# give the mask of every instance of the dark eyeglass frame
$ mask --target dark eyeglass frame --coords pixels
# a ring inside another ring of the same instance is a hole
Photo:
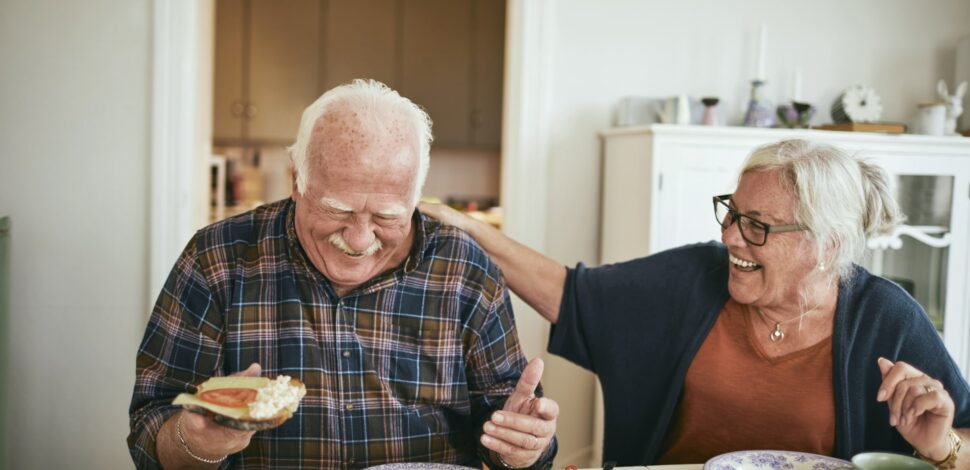
[[[777,233],[799,231],[803,231],[809,228],[800,224],[776,225],[772,225],[765,223],[746,215],[739,213],[736,209],[732,208],[728,202],[732,198],[733,194],[726,194],[713,197],[713,202],[716,220],[718,213],[718,206],[721,205],[726,209],[725,219],[730,216],[730,223],[725,224],[723,220],[717,220],[723,232],[736,222],[742,220],[739,224],[739,230],[742,237],[747,243],[756,246],[763,246],[767,241],[769,233]],[[764,231],[764,239],[759,243],[751,240],[745,232],[745,226],[752,226]]]

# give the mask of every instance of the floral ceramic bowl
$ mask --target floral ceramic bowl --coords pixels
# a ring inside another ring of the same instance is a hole
[[[791,451],[757,450],[753,451],[741,451],[728,453],[717,456],[706,462],[703,470],[828,470],[851,469],[852,465],[850,462],[827,456]]]

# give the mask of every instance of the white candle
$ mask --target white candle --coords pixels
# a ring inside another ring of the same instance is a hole
[[[766,36],[766,27],[765,23],[761,23],[760,27],[758,40],[757,59],[756,79],[763,81],[765,80],[765,58]]]
[[[795,69],[794,74],[793,97],[793,101],[802,101],[802,78],[801,71],[800,67],[796,66]]]

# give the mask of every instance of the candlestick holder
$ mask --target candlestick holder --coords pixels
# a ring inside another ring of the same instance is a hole
[[[761,88],[767,83],[763,80],[759,79],[755,79],[751,81],[751,94],[744,120],[744,126],[749,127],[768,128],[773,127],[775,120],[769,103],[761,98]]]
[[[792,101],[791,103],[779,105],[776,110],[777,116],[782,126],[790,128],[806,128],[810,127],[810,122],[816,111],[815,107],[809,103],[800,102],[796,101]]]

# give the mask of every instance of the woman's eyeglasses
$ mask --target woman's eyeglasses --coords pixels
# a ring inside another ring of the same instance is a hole
[[[740,213],[728,204],[733,194],[714,196],[713,201],[716,219],[720,225],[723,232],[737,221],[742,238],[748,243],[755,246],[763,246],[767,240],[768,233],[775,233],[807,230],[807,227],[799,224],[783,225],[770,225]]]

